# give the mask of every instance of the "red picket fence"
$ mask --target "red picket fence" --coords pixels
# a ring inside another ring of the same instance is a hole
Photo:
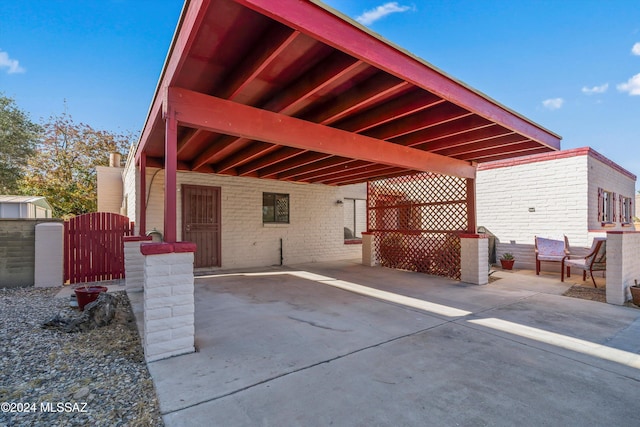
[[[124,236],[133,235],[134,226],[127,217],[118,214],[99,212],[80,215],[64,222],[64,269],[65,281],[72,284],[124,278]]]

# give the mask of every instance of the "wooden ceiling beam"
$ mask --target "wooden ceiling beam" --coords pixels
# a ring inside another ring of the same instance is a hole
[[[291,117],[180,88],[170,87],[167,91],[163,111],[170,109],[175,112],[178,123],[184,126],[199,128],[223,134],[306,150],[404,168],[428,171],[467,178],[475,178],[475,167],[470,163],[361,135],[352,133]]]

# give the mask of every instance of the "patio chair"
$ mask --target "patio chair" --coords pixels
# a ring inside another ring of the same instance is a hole
[[[594,285],[597,289],[597,287],[593,273],[595,271],[606,271],[606,238],[594,238],[592,246],[588,255],[583,258],[568,259],[565,261],[567,277],[570,277],[570,269],[573,268],[581,269],[583,272],[583,281],[586,280],[586,274],[588,270]]]
[[[568,239],[565,235],[563,240],[556,240],[543,238],[535,236],[535,248],[536,270],[536,275],[539,275],[541,263],[542,261],[549,262],[561,262],[561,272],[564,271],[564,267],[565,259],[570,255]],[[561,280],[564,281],[564,275],[561,273]]]

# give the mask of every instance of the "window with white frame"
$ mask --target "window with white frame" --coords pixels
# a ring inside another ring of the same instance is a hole
[[[616,216],[615,204],[616,194],[612,192],[599,188],[598,191],[598,221],[604,224],[611,223],[615,222],[615,214]]]
[[[366,230],[366,200],[362,199],[357,199],[345,198],[343,202],[344,216],[344,241],[355,240],[360,240],[362,237],[362,232]]]
[[[622,224],[629,224],[633,221],[632,200],[630,197],[626,197],[620,196],[620,220]]]

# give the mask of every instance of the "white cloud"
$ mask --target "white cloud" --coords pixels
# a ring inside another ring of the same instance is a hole
[[[634,44],[631,50],[632,54],[640,56],[640,42],[638,42]]]
[[[14,59],[10,58],[7,52],[0,50],[0,70],[6,68],[6,72],[9,74],[20,73],[24,73],[26,70],[19,65],[19,61]]]
[[[543,101],[542,103],[544,107],[550,110],[555,110],[561,108],[564,103],[564,99],[560,98],[551,98],[553,99],[548,99]]]
[[[617,85],[617,89],[622,92],[628,92],[630,96],[631,94],[636,96],[640,95],[640,73],[630,78],[626,83],[622,83]]]
[[[599,86],[595,86],[591,88],[586,87],[586,86],[582,88],[582,92],[588,95],[603,93],[607,91],[608,87],[608,83]]]
[[[411,10],[415,10],[415,7],[405,6],[401,6],[396,2],[389,2],[370,10],[366,11],[360,16],[356,17],[356,21],[364,25],[371,25],[376,21],[392,13],[405,12]]]

